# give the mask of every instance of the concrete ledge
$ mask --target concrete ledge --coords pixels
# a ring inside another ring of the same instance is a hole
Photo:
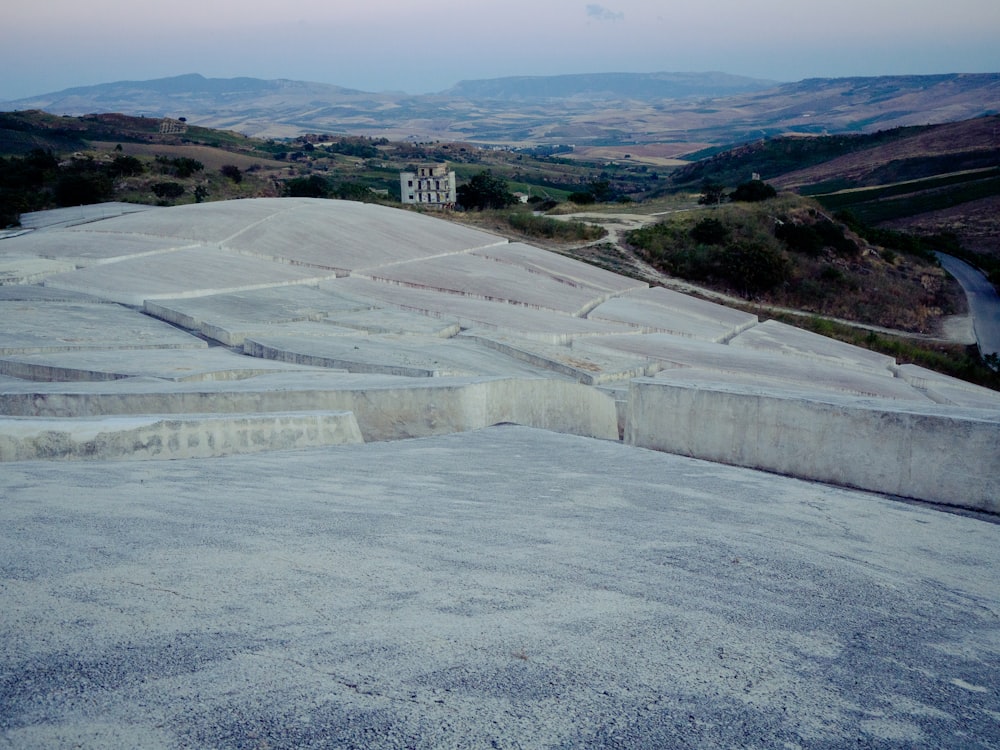
[[[650,375],[653,369],[645,359],[638,357],[588,355],[575,351],[569,346],[550,345],[539,342],[511,339],[482,330],[472,330],[460,334],[460,338],[472,341],[530,365],[561,375],[569,377],[584,385],[597,385],[626,381],[632,378]]]
[[[288,450],[364,442],[354,416],[348,412],[296,413],[240,415],[199,414],[167,417],[158,415],[123,417],[62,419],[0,419],[0,461],[47,460],[129,460],[205,458],[265,451]]]
[[[0,413],[22,417],[105,416],[116,415],[224,413],[240,414],[323,411],[348,411],[354,414],[365,441],[381,441],[456,433],[508,422],[565,433],[612,440],[620,439],[614,398],[587,386],[549,378],[439,378],[395,379],[379,384],[345,380],[341,386],[334,383],[310,384],[311,377],[276,376],[270,388],[260,384],[264,377],[228,383],[106,383],[74,384],[72,388],[56,390],[48,388],[0,393]]]
[[[931,404],[869,401],[831,396],[803,398],[768,389],[718,384],[685,384],[638,378],[630,386],[625,441],[632,445],[744,467],[759,469],[856,488],[997,513],[1000,508],[1000,411],[946,408]]]

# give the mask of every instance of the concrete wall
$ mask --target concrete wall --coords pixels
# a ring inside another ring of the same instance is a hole
[[[1000,411],[946,408],[922,404],[829,397],[819,401],[814,393],[804,399],[776,390],[700,384],[696,387],[644,378],[631,382],[624,439],[631,445],[857,488],[993,512],[1000,512]]]
[[[553,379],[483,378],[429,378],[396,386],[385,385],[347,386],[340,388],[256,388],[248,383],[228,384],[225,390],[191,384],[171,388],[153,387],[148,390],[116,388],[51,392],[0,393],[0,413],[28,417],[47,417],[203,413],[229,414],[304,411],[347,411],[353,413],[365,441],[379,441],[455,433],[506,422],[615,441],[619,436],[614,398],[583,385]]]
[[[288,414],[148,416],[54,419],[0,418],[0,461],[46,460],[63,459],[77,460],[170,459],[201,458],[266,451],[298,449],[363,442],[357,423],[349,412]]]

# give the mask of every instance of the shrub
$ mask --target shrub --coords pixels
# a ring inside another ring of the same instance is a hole
[[[744,240],[727,247],[723,254],[723,271],[730,282],[747,296],[771,290],[786,281],[789,270],[789,262],[780,250],[760,242]]]
[[[860,254],[860,249],[854,241],[845,236],[843,227],[828,220],[824,219],[813,224],[799,224],[789,221],[779,224],[775,228],[775,236],[784,243],[789,250],[814,257],[819,256],[823,249],[829,247],[839,255],[850,257]]]
[[[715,218],[704,218],[697,223],[690,231],[691,237],[698,243],[709,245],[717,245],[722,244],[729,238],[730,232],[722,222]]]
[[[599,239],[607,234],[606,230],[595,225],[576,221],[568,222],[524,212],[519,212],[508,215],[508,222],[514,229],[528,236],[539,237],[569,241],[586,241]]]

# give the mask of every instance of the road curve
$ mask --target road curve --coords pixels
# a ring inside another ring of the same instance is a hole
[[[944,268],[960,283],[967,297],[979,350],[983,356],[1000,352],[1000,298],[995,289],[983,273],[961,260],[943,253],[935,253]]]

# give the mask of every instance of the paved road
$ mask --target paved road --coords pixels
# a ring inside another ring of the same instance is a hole
[[[943,267],[958,280],[964,290],[969,302],[970,312],[973,318],[976,337],[981,352],[984,356],[993,353],[1000,353],[1000,297],[985,275],[965,262],[943,253],[936,253]]]

